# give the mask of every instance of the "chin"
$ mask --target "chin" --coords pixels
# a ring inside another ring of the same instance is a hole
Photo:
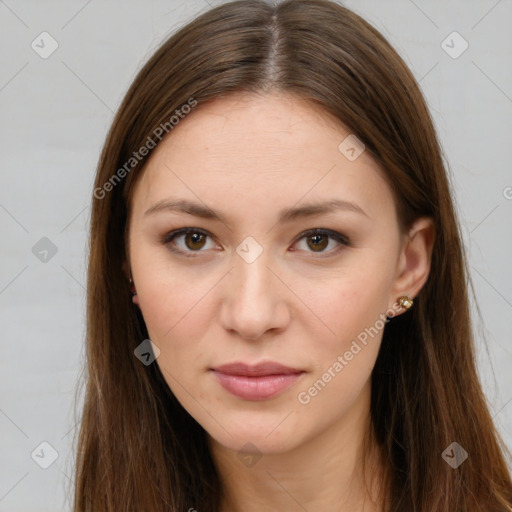
[[[215,442],[232,451],[265,455],[278,454],[287,452],[293,449],[300,444],[299,433],[286,430],[273,430],[278,422],[274,423],[272,427],[261,427],[257,428],[245,422],[239,424],[232,422],[228,431],[234,435],[231,436],[222,429],[215,428],[215,431],[208,431],[209,437],[213,438]]]

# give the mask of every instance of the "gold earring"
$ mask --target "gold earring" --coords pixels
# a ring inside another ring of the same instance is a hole
[[[407,296],[403,296],[397,299],[400,306],[407,310],[411,308],[412,307],[414,302],[413,299],[412,299]]]
[[[130,277],[129,282],[131,286],[131,293],[132,297],[138,294],[137,293],[134,283],[133,285],[133,283],[132,277],[131,279]]]

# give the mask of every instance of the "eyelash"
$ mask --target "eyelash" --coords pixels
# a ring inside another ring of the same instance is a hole
[[[210,237],[210,233],[198,228],[183,228],[172,231],[165,235],[161,242],[163,245],[167,246],[169,250],[185,257],[196,257],[200,255],[195,253],[205,252],[204,250],[190,251],[192,250],[184,251],[171,246],[171,242],[178,236],[189,234],[199,234]],[[351,246],[350,240],[344,235],[335,231],[319,228],[315,228],[306,231],[301,234],[294,243],[314,235],[322,235],[333,239],[340,243],[343,246],[347,247]],[[337,254],[343,248],[341,247],[327,251],[321,251],[317,252],[313,251],[306,251],[314,254],[318,254],[320,258],[327,257]]]

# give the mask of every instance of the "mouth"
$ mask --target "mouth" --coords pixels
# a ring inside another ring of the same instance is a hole
[[[255,365],[250,365],[239,362],[214,367],[210,369],[222,387],[233,395],[245,400],[258,401],[269,399],[283,392],[295,383],[305,372],[302,370],[285,366],[274,362],[266,362]]]

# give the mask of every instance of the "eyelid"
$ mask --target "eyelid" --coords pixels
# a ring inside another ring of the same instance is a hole
[[[186,234],[195,233],[204,235],[213,239],[213,236],[208,232],[200,228],[188,227],[173,230],[168,233],[162,238],[161,243],[166,246],[170,246],[173,240],[178,237]],[[172,252],[182,255],[186,257],[194,257],[205,250],[191,251],[184,251],[180,249],[169,247]]]
[[[352,245],[350,239],[345,235],[336,231],[324,228],[312,228],[300,233],[294,241],[293,245],[304,238],[314,235],[322,235],[335,240],[342,246],[346,246],[348,247]],[[192,233],[201,234],[212,239],[213,241],[214,237],[207,231],[200,228],[188,227],[184,227],[169,232],[162,238],[161,243],[166,246],[169,246],[174,239],[180,236]],[[315,255],[318,258],[333,256],[339,252],[340,247],[326,251],[315,252],[313,251],[305,251]],[[194,257],[202,252],[206,252],[205,250],[189,251],[184,251],[180,249],[170,248],[172,252],[182,255],[185,257]]]
[[[336,231],[324,228],[311,228],[301,233],[296,239],[294,243],[299,240],[308,236],[315,235],[315,234],[327,236],[336,240],[344,245],[350,245],[350,239],[345,235]]]

